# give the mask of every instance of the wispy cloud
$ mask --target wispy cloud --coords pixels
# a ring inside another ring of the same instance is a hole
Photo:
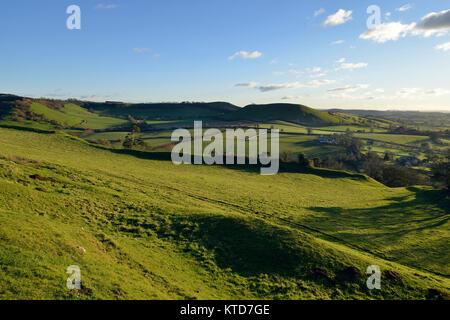
[[[365,89],[369,87],[369,85],[365,84],[360,84],[358,85],[352,85],[354,86],[349,85],[344,87],[336,88],[328,90],[326,91],[329,92],[354,92],[361,89]]]
[[[240,87],[253,88],[257,86],[258,84],[255,82],[248,82],[246,83],[240,83],[233,85],[236,87]]]
[[[437,96],[448,95],[450,94],[450,90],[449,89],[437,88],[432,89],[416,88],[402,88],[396,92],[396,96],[400,98],[407,99],[421,99],[426,98],[432,96]]]
[[[289,89],[302,88],[306,87],[305,84],[304,84],[297,82],[293,82],[291,83],[275,84],[271,84],[260,86],[257,88],[262,92],[266,92],[283,89]]]
[[[319,73],[313,74],[308,77],[312,78],[320,78],[325,76],[328,74],[325,72],[321,73]]]
[[[138,53],[142,53],[150,51],[149,50],[149,48],[133,48],[133,52],[134,51]]]
[[[323,70],[322,69],[321,67],[314,67],[312,68],[307,68],[307,72],[312,73],[317,73]]]
[[[296,96],[285,96],[280,99],[285,100],[296,100],[305,98],[302,96],[298,96],[298,95]]]
[[[314,12],[314,17],[316,17],[324,13],[325,11],[325,9],[323,8],[321,8],[319,9]]]
[[[339,40],[331,42],[331,45],[339,45],[344,43],[346,41],[342,40]]]
[[[450,42],[446,42],[448,43],[444,43],[436,46],[435,47],[436,50],[440,50],[445,51],[445,52],[450,50]]]
[[[262,56],[262,53],[258,51],[251,52],[243,51],[238,51],[227,59],[232,60],[238,57],[245,59],[253,59],[258,58]]]
[[[335,14],[328,16],[326,20],[323,22],[322,26],[326,27],[331,26],[335,26],[343,24],[351,20],[352,20],[352,11],[350,10],[347,11],[343,9],[339,9]]]
[[[406,4],[404,5],[399,8],[395,9],[396,11],[403,12],[411,9],[412,7],[412,5],[410,4]]]
[[[326,85],[330,84],[335,83],[335,80],[324,79],[322,80],[313,80],[306,83],[295,82],[276,84],[271,84],[259,86],[257,88],[262,92],[266,92],[284,89],[288,89],[309,88],[315,88]]]

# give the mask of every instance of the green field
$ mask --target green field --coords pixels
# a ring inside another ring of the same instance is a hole
[[[444,293],[450,291],[448,204],[440,191],[425,187],[390,189],[365,176],[336,171],[313,169],[301,171],[287,164],[277,176],[260,176],[256,167],[176,166],[159,154],[108,150],[93,146],[64,134],[43,134],[10,129],[0,129],[0,266],[0,299],[128,299],[403,299],[430,299],[429,289],[437,289]],[[365,268],[374,264],[399,274],[401,279],[382,278],[382,290],[369,291],[365,285]],[[70,265],[80,265],[85,290],[72,294],[65,288],[66,268]],[[347,267],[356,267],[362,274],[349,273]],[[41,181],[29,177],[36,174],[45,178]]]
[[[427,141],[430,139],[426,136],[403,135],[393,134],[377,134],[359,133],[355,133],[355,136],[360,138],[367,139],[371,139],[377,141],[392,143],[401,144],[415,144]]]

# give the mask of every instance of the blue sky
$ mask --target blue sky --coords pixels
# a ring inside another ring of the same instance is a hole
[[[252,103],[288,102],[305,104],[317,108],[364,108],[377,109],[450,110],[450,10],[449,0],[417,1],[335,1],[261,0],[129,0],[38,1],[17,0],[0,3],[0,91],[35,97],[67,98],[72,97],[97,101],[118,100],[134,102],[183,101],[227,101],[242,106]],[[68,30],[66,8],[77,4],[81,10],[81,30]],[[381,24],[367,29],[367,7],[375,3],[381,10]]]

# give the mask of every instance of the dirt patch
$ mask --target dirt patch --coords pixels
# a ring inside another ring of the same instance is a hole
[[[383,273],[383,275],[386,279],[395,281],[400,282],[401,282],[403,278],[402,275],[394,271],[388,270],[384,270]]]
[[[446,300],[450,300],[450,294],[437,289],[429,289],[428,292],[427,298],[429,299]]]
[[[353,281],[354,281],[358,280],[361,276],[361,273],[359,269],[353,266],[348,266],[350,267],[346,267],[342,272],[344,275]]]
[[[51,178],[43,177],[37,174],[33,174],[35,175],[30,175],[29,177],[34,180],[42,181],[47,182],[55,182],[55,180]]]
[[[329,276],[327,271],[323,269],[319,268],[316,268],[312,271],[314,271],[314,276],[318,279],[326,280],[334,284],[335,283],[334,279],[333,279]]]
[[[69,293],[71,296],[76,295],[92,296],[93,294],[93,293],[92,289],[85,287],[82,283],[81,285],[81,289],[76,289],[70,290],[70,293]]]

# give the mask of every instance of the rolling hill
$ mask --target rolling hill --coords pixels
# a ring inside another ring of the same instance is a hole
[[[97,111],[106,116],[123,117],[130,115],[138,119],[153,120],[153,119],[170,120],[203,119],[218,117],[229,112],[235,111],[239,109],[238,107],[226,102],[212,102],[208,103],[196,102],[170,103],[152,103],[130,104],[118,102],[107,102],[103,103],[85,102],[75,102],[84,108]]]
[[[230,113],[224,115],[224,119],[229,120],[245,120],[261,122],[277,120],[287,121],[302,124],[338,124],[344,122],[341,118],[330,113],[316,110],[302,105],[292,104],[269,104],[265,105],[250,105]]]
[[[0,127],[0,299],[303,299],[434,299],[447,297],[450,289],[448,258],[449,237],[447,204],[441,191],[425,187],[390,189],[362,175],[319,169],[301,170],[285,165],[277,176],[263,177],[254,166],[175,166],[162,155],[142,152],[117,150],[95,146],[61,132],[46,134]],[[77,264],[81,269],[83,289],[75,292],[66,290],[66,267]],[[382,290],[367,290],[365,268],[377,264],[383,271]]]

